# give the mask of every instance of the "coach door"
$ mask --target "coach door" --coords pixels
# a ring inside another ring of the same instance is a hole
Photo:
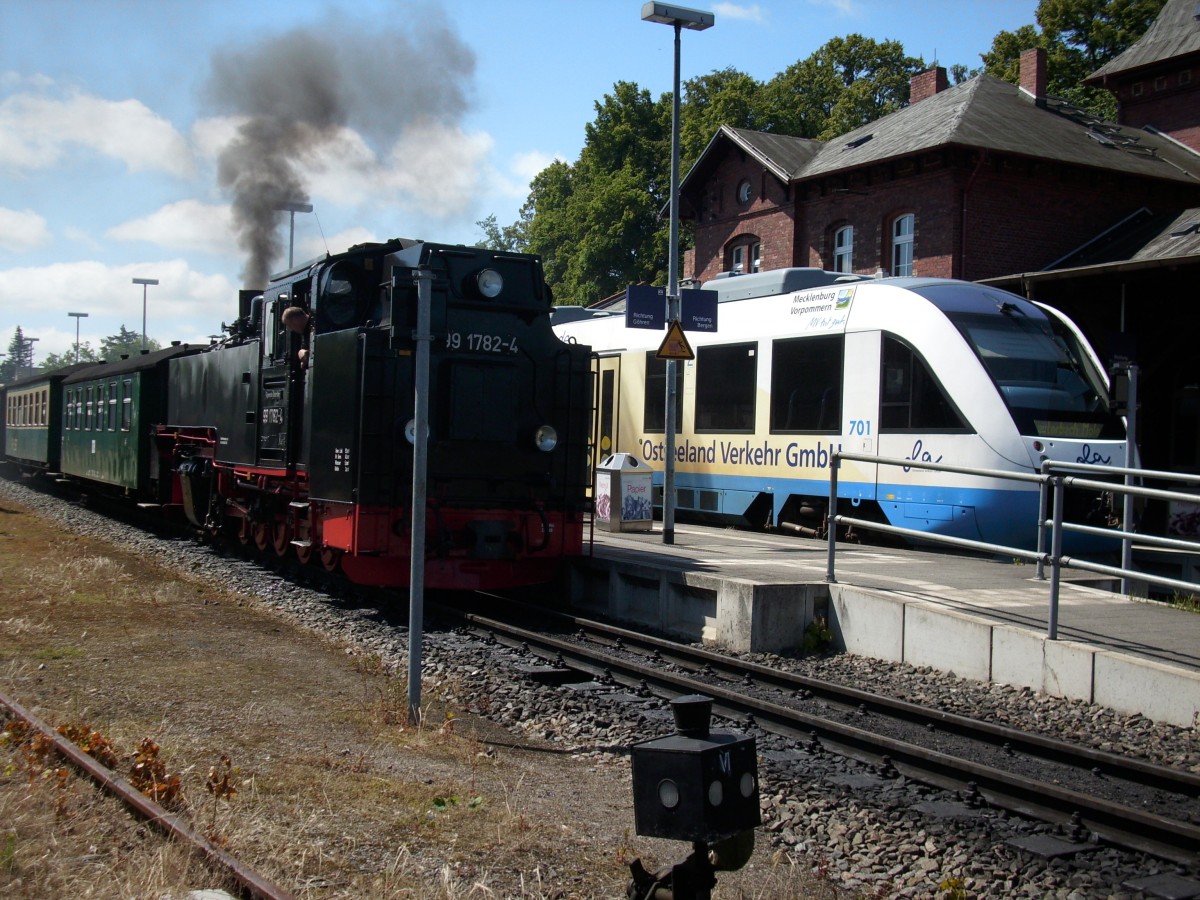
[[[620,355],[604,356],[595,357],[596,385],[597,394],[594,405],[596,412],[595,426],[592,442],[592,465],[594,469],[602,460],[618,449],[618,420],[620,381]]]

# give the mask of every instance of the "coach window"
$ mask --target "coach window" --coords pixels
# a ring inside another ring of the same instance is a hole
[[[834,234],[833,271],[844,273],[853,273],[853,254],[854,232],[853,226],[847,225],[837,229]]]
[[[757,343],[699,347],[696,357],[696,378],[695,431],[750,432],[754,430],[754,404],[756,388]]]
[[[911,276],[913,272],[913,251],[915,228],[915,215],[911,213],[899,216],[893,220],[891,231],[891,275],[896,276]]]
[[[122,384],[122,398],[121,431],[130,431],[132,420],[132,381],[129,379],[125,379]]]
[[[654,351],[646,353],[646,368],[643,429],[646,433],[664,433],[666,429],[665,420],[666,398],[666,361],[657,359]],[[682,423],[683,405],[683,384],[684,366],[678,363],[675,368],[676,376],[676,424]]]
[[[841,414],[843,356],[844,338],[840,335],[776,340],[773,344],[771,387],[771,432],[826,431],[833,432],[839,429]]]
[[[118,383],[116,381],[109,383],[108,406],[108,416],[107,429],[114,432],[117,428],[118,414]]]
[[[93,430],[94,424],[94,390],[93,386],[87,386],[86,391],[85,418],[84,429],[89,431]]]
[[[897,338],[885,334],[882,347],[880,424],[883,431],[967,431],[968,426],[924,361],[913,349]]]

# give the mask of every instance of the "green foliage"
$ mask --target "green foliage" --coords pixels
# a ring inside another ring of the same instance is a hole
[[[1019,56],[1025,49],[1040,48],[1047,51],[1047,90],[1050,95],[1060,97],[1105,119],[1112,120],[1116,117],[1115,97],[1108,91],[1083,85],[1082,80],[1128,48],[1147,30],[1167,0],[1042,0],[1034,13],[1041,31],[1033,25],[1023,25],[1014,32],[1002,31],[994,39],[990,51],[982,55],[986,73],[1013,83],[1019,83]]]
[[[765,86],[766,112],[772,131],[801,137],[828,140],[903,107],[908,102],[910,78],[927,67],[922,58],[906,56],[902,44],[895,41],[878,42],[857,33],[843,38],[833,38],[807,58],[790,66]]]
[[[46,356],[42,363],[43,368],[50,371],[76,363],[77,357],[74,345],[72,347],[60,354],[51,353]],[[95,350],[91,347],[90,342],[84,341],[79,344],[78,363],[93,363],[100,362],[101,358]]]
[[[0,383],[4,383],[28,376],[33,373],[34,359],[34,341],[25,337],[21,327],[17,326],[8,347],[6,355],[0,365]]]
[[[801,648],[804,655],[822,652],[828,648],[834,639],[833,632],[829,629],[826,619],[822,617],[816,617],[805,629]]]
[[[119,361],[122,355],[133,356],[140,354],[142,347],[142,337],[140,333],[127,330],[122,323],[118,334],[109,336],[102,340],[99,355],[104,361],[111,362]],[[146,350],[153,351],[161,349],[159,342],[153,339],[146,339]]]

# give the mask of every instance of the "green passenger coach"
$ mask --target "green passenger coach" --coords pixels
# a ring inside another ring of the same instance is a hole
[[[60,460],[59,454],[62,413],[62,382],[72,373],[92,364],[80,364],[14,381],[7,386],[4,392],[4,455],[24,468],[50,472],[57,471]]]
[[[61,419],[62,435],[62,474],[102,483],[146,499],[157,499],[157,473],[152,471],[151,426],[162,419],[165,408],[167,368],[169,359],[198,352],[201,348],[183,344],[110,363],[90,366],[64,379]]]

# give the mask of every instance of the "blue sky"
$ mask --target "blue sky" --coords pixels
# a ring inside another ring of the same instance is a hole
[[[672,87],[672,28],[640,21],[641,0],[258,0],[0,0],[0,352],[6,351],[16,325],[37,339],[36,359],[73,347],[76,321],[67,312],[86,312],[79,334],[94,346],[121,327],[141,331],[142,290],[133,277],[159,278],[148,290],[148,334],[158,340],[204,340],[233,318],[249,257],[237,240],[221,163],[249,116],[299,95],[302,103],[323,102],[331,79],[341,84],[320,140],[305,141],[291,169],[315,213],[295,215],[296,261],[361,242],[400,236],[470,244],[482,236],[474,223],[493,213],[501,225],[515,221],[532,177],[553,158],[576,159],[596,103],[619,80],[633,81],[656,97]],[[975,68],[997,32],[1033,22],[1037,0],[751,0],[703,4],[687,4],[716,13],[714,28],[683,34],[681,75],[684,79],[729,66],[765,81],[834,37],[856,32],[878,40],[899,40],[910,55]],[[273,234],[283,249],[269,271],[287,263],[287,215]]]

